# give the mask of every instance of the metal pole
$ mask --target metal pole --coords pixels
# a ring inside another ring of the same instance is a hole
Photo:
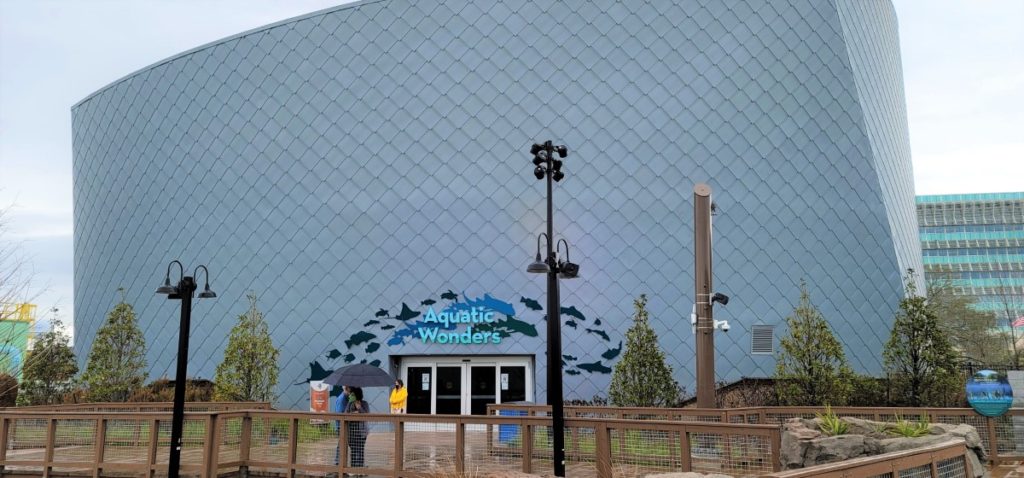
[[[711,301],[711,283],[712,279],[711,260],[711,189],[708,185],[701,183],[694,186],[694,239],[695,261],[695,288],[697,321],[696,328],[696,344],[697,408],[715,408],[714,328]]]
[[[190,320],[192,296],[197,287],[193,277],[186,276],[181,279],[178,286],[181,302],[181,312],[178,351],[172,419],[171,442],[168,465],[168,478],[179,478],[180,457],[181,453],[184,415],[185,391],[186,387],[188,346],[190,327]]]
[[[560,304],[558,290],[558,264],[555,256],[553,228],[553,150],[550,140],[544,144],[547,154],[547,262],[549,266],[547,281],[547,330],[548,336],[547,357],[548,361],[547,372],[547,393],[548,403],[551,407],[552,428],[553,464],[554,476],[565,477],[563,396],[560,323]]]

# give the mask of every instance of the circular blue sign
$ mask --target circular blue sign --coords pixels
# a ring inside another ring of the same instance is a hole
[[[966,381],[966,393],[968,402],[979,414],[989,417],[1001,416],[1009,410],[1013,402],[1013,392],[1007,378],[1006,374],[990,370],[983,370],[977,372]]]

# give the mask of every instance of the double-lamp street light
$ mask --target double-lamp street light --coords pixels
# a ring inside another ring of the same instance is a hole
[[[547,274],[547,402],[551,407],[552,429],[553,466],[554,476],[565,477],[564,431],[560,304],[558,278],[576,278],[579,271],[579,265],[569,261],[569,245],[564,239],[555,241],[553,231],[553,211],[552,200],[553,182],[557,182],[565,177],[561,170],[562,161],[555,158],[555,154],[564,159],[569,153],[564,145],[554,146],[550,140],[542,144],[534,144],[530,151],[533,155],[534,175],[539,180],[547,179],[547,231],[537,237],[537,252],[535,261],[528,266],[527,271],[531,273]],[[540,237],[546,238],[546,258],[542,259],[540,248]],[[565,261],[561,260],[557,254],[565,243]]]
[[[187,363],[192,297],[198,287],[194,278],[200,269],[204,271],[206,279],[204,290],[198,294],[198,298],[215,298],[216,294],[209,287],[209,272],[205,265],[198,266],[192,276],[184,276],[184,266],[177,260],[173,260],[168,266],[164,284],[156,290],[156,294],[165,294],[170,299],[181,300],[181,313],[176,376],[175,382],[170,449],[168,465],[168,478],[179,478],[180,456],[181,452],[184,415],[184,406],[187,375]],[[176,286],[171,285],[170,277],[171,267],[174,263],[179,266],[180,278]]]

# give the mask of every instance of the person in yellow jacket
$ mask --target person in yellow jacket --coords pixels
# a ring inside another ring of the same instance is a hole
[[[395,385],[390,394],[390,410],[392,414],[402,414],[406,413],[408,392],[404,385],[403,381],[397,378]]]

